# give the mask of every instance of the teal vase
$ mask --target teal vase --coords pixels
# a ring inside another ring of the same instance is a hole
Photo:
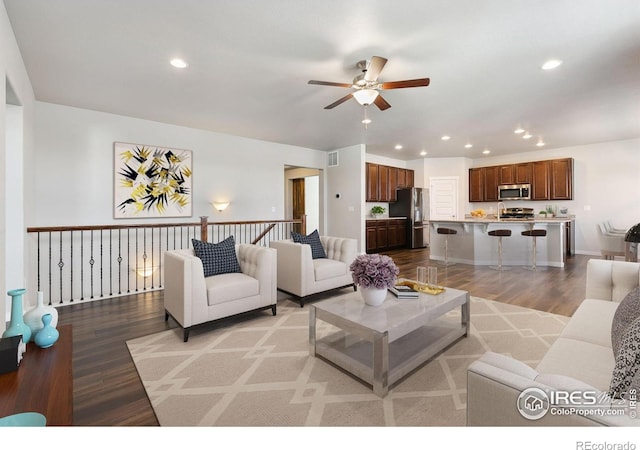
[[[43,328],[37,332],[34,341],[37,346],[42,348],[46,348],[50,347],[58,340],[59,336],[58,330],[51,325],[52,315],[50,314],[46,314],[42,316]]]
[[[23,319],[23,295],[27,290],[23,288],[8,291],[7,294],[12,297],[11,320],[9,326],[2,335],[2,337],[10,337],[20,335],[22,335],[22,340],[25,344],[28,343],[31,338],[32,332],[30,328],[25,323]]]

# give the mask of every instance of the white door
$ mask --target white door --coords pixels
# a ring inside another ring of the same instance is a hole
[[[458,219],[458,189],[459,177],[429,177],[430,189],[430,220],[437,220]]]

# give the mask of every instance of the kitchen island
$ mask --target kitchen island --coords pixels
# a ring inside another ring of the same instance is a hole
[[[543,229],[547,231],[546,237],[537,237],[537,266],[564,267],[567,254],[571,252],[571,236],[574,218],[570,216],[565,218],[500,219],[492,218],[472,218],[449,220],[430,220],[430,259],[437,261],[444,261],[445,235],[437,234],[437,229],[441,227],[457,230],[457,235],[449,235],[448,250],[448,261],[474,265],[497,266],[498,256],[498,237],[489,236],[488,232],[497,229],[508,229],[512,232],[511,236],[503,238],[503,266],[530,266],[532,262],[532,254],[533,238],[521,235],[522,230]]]

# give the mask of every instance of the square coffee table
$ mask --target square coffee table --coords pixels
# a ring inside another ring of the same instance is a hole
[[[389,388],[415,369],[461,338],[469,335],[470,297],[468,292],[445,287],[445,292],[435,295],[421,293],[418,299],[399,299],[389,292],[381,306],[370,306],[365,304],[359,292],[352,292],[309,305],[309,342],[311,355],[322,357],[371,385],[375,394],[381,397],[387,395]],[[317,336],[319,320],[329,324],[330,332],[323,336]],[[451,312],[460,307],[459,317],[445,317]]]

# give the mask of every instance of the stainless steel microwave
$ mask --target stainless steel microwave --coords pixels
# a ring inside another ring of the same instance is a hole
[[[520,184],[518,185],[502,185],[498,186],[498,200],[516,200],[531,199],[531,184]]]

